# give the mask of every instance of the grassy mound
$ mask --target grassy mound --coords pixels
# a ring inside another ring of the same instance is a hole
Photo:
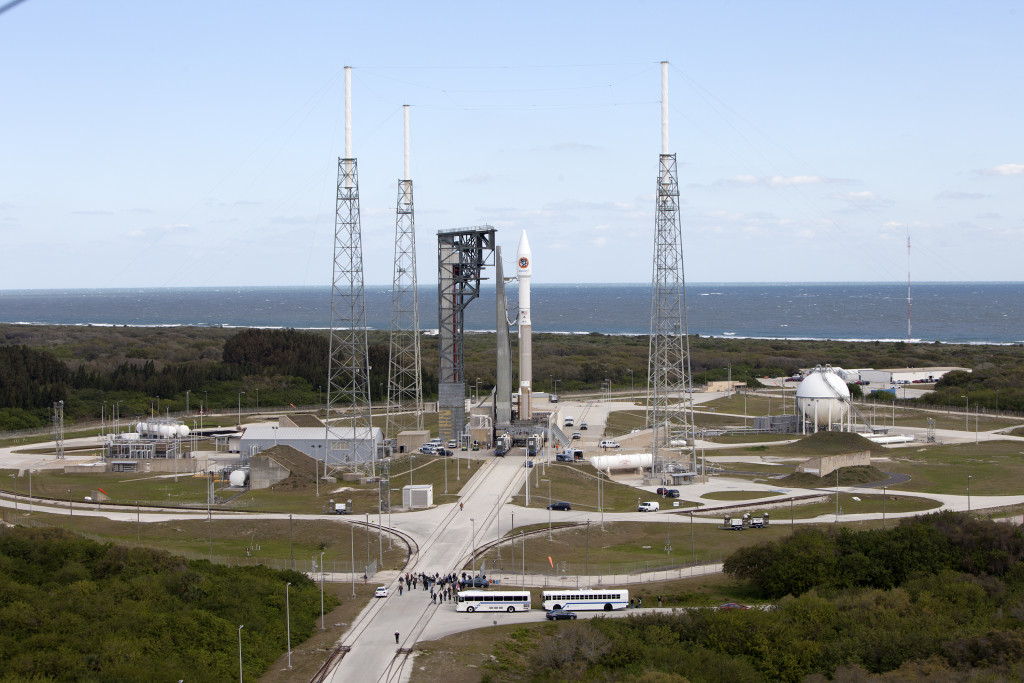
[[[839,469],[839,485],[844,486],[856,486],[868,483],[882,481],[888,479],[889,475],[873,466],[853,466]],[[835,485],[837,479],[834,472],[822,477],[817,477],[811,474],[803,473],[794,473],[777,480],[776,483],[798,488],[827,488]]]
[[[883,447],[870,441],[859,434],[847,432],[825,431],[820,431],[791,444],[772,449],[773,454],[784,454],[805,456],[832,455],[869,451],[873,454],[878,454],[886,452]]]

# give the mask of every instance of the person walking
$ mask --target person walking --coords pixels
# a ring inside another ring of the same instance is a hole
[[[397,645],[399,642],[399,636],[400,636],[399,632],[395,632],[395,641]]]

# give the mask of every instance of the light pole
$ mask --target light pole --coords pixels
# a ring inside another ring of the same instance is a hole
[[[321,595],[321,631],[325,631],[324,622],[324,568],[323,561],[324,551],[321,551],[320,556],[320,563],[321,577],[320,581]]]
[[[558,384],[560,380],[555,379],[554,381],[553,379],[554,392],[557,397],[557,384]]]
[[[69,513],[69,529],[73,527],[73,509],[72,496],[71,498],[72,493],[72,489],[69,488],[68,491]]]
[[[883,529],[885,529],[886,524],[885,513],[886,491],[887,486],[883,486],[883,494],[882,509],[882,513]]]
[[[352,599],[356,597],[355,588],[355,575],[354,552],[354,524],[350,523],[351,541],[350,555],[351,559],[351,576],[352,582],[351,595]]]
[[[479,387],[480,379],[478,376],[475,383],[476,385],[476,403],[479,404]]]
[[[589,531],[590,521],[588,517],[587,522],[587,541],[586,545],[585,566],[585,574],[588,578],[588,586],[591,585],[589,571]]]
[[[632,368],[627,370],[630,374],[631,378],[631,398],[635,392],[634,376],[634,372]]]
[[[18,511],[17,490],[16,483],[17,483],[15,474],[9,475],[12,480],[12,485],[14,489],[14,496],[15,508],[16,516]]]
[[[291,583],[289,581],[286,585],[286,628],[287,638],[288,660],[287,668],[292,669],[291,660],[290,631],[290,596],[289,591]]]
[[[965,398],[965,431],[969,431],[969,397],[966,395],[961,395],[961,397]]]
[[[32,472],[30,468],[28,469],[29,485],[28,493],[29,499],[29,514],[33,511],[32,486]]]
[[[472,572],[475,577],[475,555],[476,551],[475,540],[475,518],[471,518],[472,528],[472,545],[473,549],[472,560]]]
[[[551,539],[551,481],[548,479],[541,479],[541,481],[549,483],[549,497],[548,495],[549,502],[547,508],[548,508],[549,526],[548,532],[549,542]]]
[[[190,411],[190,391],[192,390],[186,390],[186,415],[191,412]]]
[[[835,521],[838,522],[839,512],[839,467],[836,470],[836,517]]]
[[[277,426],[273,426],[271,427],[272,429],[274,434],[275,448],[277,445],[277,431],[279,427]]]
[[[967,480],[967,490],[968,512],[972,511],[971,510],[971,503],[970,484],[972,475],[968,475]]]
[[[690,516],[691,540],[691,563],[695,563],[695,543],[694,534],[693,517],[693,513],[691,510],[689,514]]]
[[[243,391],[239,391],[241,392],[238,392],[238,423],[239,427],[241,426],[240,407],[240,403],[241,395],[245,394],[247,392]]]
[[[255,390],[256,400],[256,411],[258,414],[259,410],[258,391],[258,386]]]
[[[241,631],[244,627],[244,625],[240,625],[238,628],[238,641],[239,663],[239,679],[240,683],[242,683],[243,679],[242,651],[241,642]]]

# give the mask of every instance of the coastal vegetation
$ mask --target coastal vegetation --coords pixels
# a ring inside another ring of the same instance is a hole
[[[239,675],[240,662],[246,679],[256,678],[286,651],[289,611],[292,643],[300,643],[312,634],[320,614],[320,587],[300,572],[272,570],[261,566],[241,568],[184,560],[165,552],[90,541],[56,529],[4,528],[0,530],[0,617],[5,625],[0,636],[0,680],[106,680],[129,681],[184,680],[232,680]],[[332,609],[339,600],[327,594],[324,609]]]
[[[186,410],[251,410],[259,406],[322,406],[327,374],[328,332],[316,331],[176,327],[166,328],[0,325],[0,431],[46,427],[54,401],[64,401],[65,420],[70,423],[109,416],[115,404],[123,420],[165,411],[181,414]],[[970,405],[991,410],[1024,411],[1024,345],[968,345],[796,340],[723,339],[695,336],[690,337],[691,365],[694,384],[731,378],[756,388],[761,377],[786,375],[820,364],[854,367],[960,366],[973,369],[972,373],[952,372],[936,384],[934,394],[898,403],[946,406]],[[604,334],[567,335],[538,333],[534,335],[534,383],[537,390],[565,392],[612,390],[641,392],[646,387],[648,337]],[[465,338],[467,384],[484,392],[494,386],[494,334],[470,333]],[[374,402],[382,399],[387,384],[388,332],[374,330],[369,334],[370,388]],[[423,386],[428,399],[437,391],[437,336],[422,336]],[[892,395],[874,398],[889,403]]]

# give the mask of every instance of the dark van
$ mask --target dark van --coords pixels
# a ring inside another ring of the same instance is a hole
[[[571,510],[571,505],[569,502],[559,501],[549,504],[547,507],[548,510],[569,511]]]

